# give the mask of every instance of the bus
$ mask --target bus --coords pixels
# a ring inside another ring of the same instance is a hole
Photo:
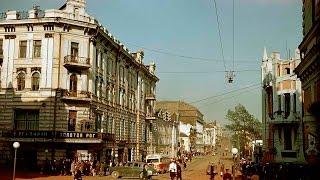
[[[156,170],[159,173],[163,173],[168,172],[170,162],[170,158],[166,156],[158,154],[153,154],[151,155],[147,155],[146,158],[146,163],[153,166]]]

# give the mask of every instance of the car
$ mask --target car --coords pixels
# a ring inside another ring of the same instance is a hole
[[[110,168],[111,176],[116,179],[120,177],[141,178],[142,178],[143,172],[142,174],[144,164],[146,164],[143,162],[130,162],[123,166],[112,167]],[[153,176],[159,175],[158,174],[154,168],[152,166],[148,165],[147,164],[148,178],[148,179],[152,179],[152,175]]]

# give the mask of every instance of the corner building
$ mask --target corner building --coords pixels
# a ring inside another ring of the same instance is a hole
[[[262,75],[262,129],[264,153],[264,161],[268,162],[283,163],[289,163],[304,164],[305,160],[303,152],[303,145],[302,141],[303,137],[302,112],[302,106],[301,83],[297,76],[293,71],[300,63],[300,54],[299,50],[296,50],[294,58],[286,59],[280,59],[280,52],[274,52],[268,57],[265,48],[261,67]]]
[[[43,11],[36,7],[26,13],[15,11],[8,11],[0,18],[0,73],[1,77],[0,104],[0,163],[5,163],[13,159],[12,142],[19,141],[21,145],[17,154],[22,164],[27,164],[31,168],[41,165],[46,158],[58,160],[62,158],[83,160],[92,159],[103,161],[123,161],[142,160],[146,154],[147,129],[155,118],[154,113],[155,90],[158,79],[155,75],[155,64],[143,65],[144,51],[132,53],[118,40],[114,37],[93,17],[87,14],[85,10],[86,4],[85,0],[68,0],[60,9],[50,9]]]

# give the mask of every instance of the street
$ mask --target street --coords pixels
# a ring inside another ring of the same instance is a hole
[[[217,151],[213,157],[213,155],[199,156],[193,158],[192,161],[187,163],[187,168],[182,171],[182,179],[187,180],[191,180],[198,179],[196,180],[208,179],[211,177],[206,174],[207,167],[210,162],[217,166],[217,169],[220,170],[220,166],[218,164],[219,161],[224,164],[225,169],[230,169],[231,173],[232,162],[233,163],[230,152],[227,156],[221,156],[225,148],[230,149],[230,144],[228,139],[223,139],[221,144],[223,144],[221,148],[217,148]],[[18,173],[16,180],[32,179],[37,180],[69,180],[73,179],[72,176],[48,176],[37,174],[32,174]],[[110,176],[101,177],[97,176],[87,176],[82,179],[89,180],[108,180],[114,179]],[[162,180],[169,179],[169,173],[165,173],[158,176],[153,177],[153,179],[158,180]],[[7,172],[8,173],[1,173],[0,178],[2,180],[11,180],[11,173]],[[218,180],[222,179],[219,175],[214,178]]]

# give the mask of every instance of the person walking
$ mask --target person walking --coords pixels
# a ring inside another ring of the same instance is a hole
[[[142,180],[148,180],[148,175],[147,164],[144,164],[142,174]]]
[[[169,168],[170,176],[171,180],[174,180],[176,178],[177,170],[177,165],[174,159],[172,159],[170,165],[169,163]]]
[[[177,178],[175,179],[180,180],[182,180],[182,167],[181,169],[182,164],[181,163],[177,163]]]
[[[232,176],[229,172],[229,169],[226,169],[226,172],[223,176],[223,180],[232,180]]]

